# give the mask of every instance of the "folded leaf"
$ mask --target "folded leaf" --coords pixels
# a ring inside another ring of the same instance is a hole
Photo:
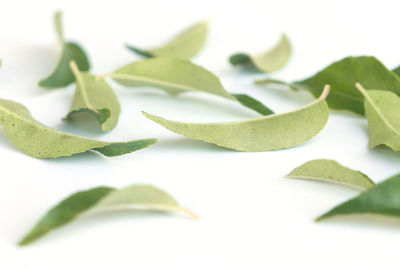
[[[146,117],[153,121],[178,134],[194,139],[200,140],[218,145],[224,147],[240,151],[262,151],[275,150],[292,147],[303,143],[309,140],[320,132],[324,128],[329,116],[329,111],[325,99],[329,93],[329,86],[326,86],[320,98],[312,103],[302,108],[288,113],[266,116],[250,120],[236,122],[214,123],[186,123],[167,120],[150,114],[144,113]]]
[[[291,46],[289,40],[286,35],[282,35],[280,42],[272,49],[260,55],[253,56],[245,53],[239,53],[232,55],[229,59],[230,63],[233,65],[255,66],[259,71],[268,73],[276,71],[280,69],[286,65],[290,58],[291,54]]]
[[[40,158],[55,158],[63,156],[68,156],[79,153],[85,152],[89,150],[95,150],[106,156],[117,156],[132,152],[149,146],[155,143],[157,139],[149,139],[115,143],[116,142],[106,142],[89,139],[69,134],[55,130],[41,124],[33,118],[27,108],[20,104],[9,100],[0,99],[0,125],[2,126],[12,142],[19,150],[33,157]]]
[[[205,44],[209,26],[208,22],[202,22],[197,24],[196,24],[186,30],[165,45],[157,48],[148,50],[142,49],[127,45],[127,48],[136,53],[142,56],[148,57],[161,56],[174,57],[178,58],[189,59],[193,57],[198,54]]]
[[[172,94],[178,94],[187,91],[199,91],[223,97],[240,103],[249,108],[261,113],[262,114],[266,112],[271,113],[272,111],[257,101],[247,96],[235,97],[226,90],[221,83],[218,77],[202,67],[194,64],[187,60],[183,59],[160,57],[157,57],[132,63],[117,70],[108,76],[112,78],[117,82],[125,86],[132,87],[153,87],[162,89]]]
[[[50,76],[44,79],[39,82],[39,86],[50,89],[59,88],[67,86],[75,81],[75,77],[70,68],[69,64],[71,61],[75,61],[81,71],[88,71],[90,67],[89,61],[85,53],[81,47],[77,44],[72,42],[65,41],[63,32],[62,23],[62,13],[58,11],[55,15],[55,23],[57,35],[60,42],[62,46],[62,52],[61,57],[56,67],[56,68]]]
[[[364,106],[365,104],[366,117],[368,121],[369,145],[372,148],[383,144],[395,151],[400,151],[400,97],[393,93],[388,91],[378,90],[366,90],[358,83],[356,86],[365,98]]]
[[[362,173],[343,166],[337,162],[333,160],[321,159],[316,159],[308,162],[294,169],[287,177],[290,178],[298,178],[305,179],[318,180],[342,184],[358,188],[365,189],[372,188],[375,184],[369,177]]]
[[[74,114],[84,112],[88,112],[94,115],[99,122],[103,131],[110,131],[117,125],[120,112],[120,105],[117,97],[110,86],[102,79],[88,73],[80,72],[77,65],[72,61],[70,65],[73,72],[76,78],[76,83],[77,85],[71,109],[66,118],[67,119],[71,119]]]
[[[355,198],[348,201],[334,208],[328,212],[317,218],[317,221],[323,220],[330,217],[340,215],[359,214],[368,213],[400,217],[400,174],[399,174],[392,177],[364,192]]]
[[[82,215],[83,213],[92,214],[104,212],[111,210],[130,209],[140,209],[164,211],[172,211],[183,212],[195,218],[197,217],[191,212],[183,208],[167,193],[155,187],[148,185],[134,185],[119,190],[107,187],[99,187],[89,190],[76,193],[72,195],[51,209],[33,228],[19,243],[20,247],[29,244],[51,231],[60,227],[68,223]]]
[[[314,97],[318,97],[321,93],[321,89],[324,84],[329,84],[333,88],[327,100],[328,105],[331,109],[344,110],[350,111],[359,114],[364,114],[363,101],[362,95],[356,90],[353,89],[356,82],[362,83],[365,87],[383,90],[391,91],[399,95],[400,93],[400,78],[395,74],[389,70],[379,61],[375,57],[349,57],[334,63],[310,78],[300,81],[295,82],[290,84],[290,88],[298,90],[300,89],[309,91]],[[256,84],[267,84],[276,83],[276,80],[265,79],[265,80],[256,81]],[[280,84],[287,84],[284,81]]]

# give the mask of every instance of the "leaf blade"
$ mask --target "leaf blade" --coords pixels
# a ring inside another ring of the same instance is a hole
[[[320,98],[312,103],[297,110],[283,114],[277,114],[254,119],[236,122],[212,123],[188,123],[166,120],[166,119],[143,112],[147,118],[163,126],[171,131],[189,138],[200,140],[238,151],[255,152],[280,149],[292,147],[298,145],[307,141],[319,133],[325,125],[329,116],[329,111],[325,99],[329,92],[329,86],[326,86],[324,91]],[[299,122],[305,122],[300,125]]]
[[[363,192],[358,196],[335,207],[331,210],[317,218],[316,221],[320,221],[335,216],[353,214],[363,214],[367,213],[400,217],[400,174],[397,174],[369,189]]]
[[[77,84],[70,112],[67,114],[66,119],[71,119],[75,113],[90,112],[99,122],[103,131],[110,131],[116,127],[120,113],[120,104],[113,90],[104,79],[99,78],[88,73],[80,72],[78,66],[72,61],[70,65],[76,78],[76,82]]]
[[[173,39],[166,44],[157,48],[147,50],[127,45],[128,49],[142,56],[149,57],[161,56],[166,57],[172,57],[185,59],[189,59],[195,56],[200,52],[204,45],[206,41],[208,32],[209,22],[201,22],[192,26],[181,33]]]
[[[20,240],[19,245],[24,246],[29,244],[40,238],[51,231],[63,226],[85,213],[92,215],[106,212],[122,208],[127,209],[133,209],[144,208],[148,210],[153,210],[169,212],[183,212],[194,218],[198,217],[188,210],[182,207],[167,193],[160,189],[150,185],[135,185],[120,189],[116,189],[108,187],[97,187],[89,190],[76,193],[65,199],[47,212],[29,232]]]
[[[360,189],[367,189],[373,187],[375,184],[369,177],[362,173],[358,171],[353,170],[344,166],[333,160],[323,159],[316,159],[305,163],[291,171],[287,176],[287,178],[295,178],[317,180],[330,182],[342,184],[347,186],[351,186]]]
[[[287,36],[283,34],[278,44],[274,48],[259,55],[252,56],[245,53],[237,53],[233,55],[229,58],[229,62],[233,65],[251,65],[256,67],[259,71],[267,73],[273,72],[279,70],[285,66],[289,60],[291,55],[291,47],[290,42]]]
[[[18,103],[8,100],[0,99],[0,124],[14,145],[21,151],[35,158],[57,158],[63,156],[70,156],[74,154],[85,152],[89,150],[95,150],[107,156],[116,156],[135,151],[154,144],[157,140],[153,139],[138,140],[134,141],[120,143],[99,141],[73,135],[52,129],[40,123],[34,119],[26,107]]]

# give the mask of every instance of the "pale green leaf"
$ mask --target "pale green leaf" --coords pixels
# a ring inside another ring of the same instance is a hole
[[[373,214],[400,217],[400,173],[390,178],[363,192],[358,196],[334,208],[328,212],[317,218],[317,222],[333,216],[355,214],[366,214],[364,213]]]
[[[134,185],[118,190],[107,187],[99,187],[85,191],[76,193],[67,198],[50,210],[33,228],[19,243],[20,247],[29,244],[51,231],[60,227],[74,220],[83,214],[90,215],[106,212],[111,210],[132,209],[141,209],[171,212],[183,212],[195,218],[197,216],[188,210],[183,208],[167,193],[155,187],[148,185]]]
[[[158,140],[153,139],[149,139],[124,142],[106,142],[94,140],[69,134],[55,130],[41,124],[33,118],[27,108],[20,104],[9,100],[0,99],[0,124],[14,145],[23,152],[33,157],[40,158],[55,158],[63,156],[68,156],[79,153],[85,152],[89,150],[95,150],[106,156],[117,156],[132,152],[150,146]]]
[[[193,57],[198,54],[205,44],[208,32],[209,24],[208,22],[200,22],[187,29],[172,40],[166,44],[160,47],[152,49],[139,49],[139,48],[127,45],[127,48],[136,53],[143,56],[148,57],[161,56],[181,58],[185,59],[189,59]]]
[[[110,131],[117,125],[120,112],[120,105],[117,97],[110,86],[102,79],[85,72],[80,72],[75,62],[71,62],[71,68],[76,78],[76,89],[71,109],[66,118],[67,119],[71,119],[75,113],[88,112],[93,114],[100,124],[103,131]]]
[[[388,91],[378,90],[366,90],[358,83],[357,87],[364,96],[365,100],[364,105],[365,105],[366,117],[368,121],[369,145],[371,148],[383,144],[395,151],[400,151],[400,97],[393,93]]]
[[[353,89],[356,82],[362,83],[365,87],[383,90],[391,91],[399,95],[400,93],[400,79],[396,74],[389,70],[379,61],[373,57],[360,56],[362,57],[348,57],[332,64],[312,77],[301,81],[297,81],[290,84],[291,89],[300,89],[309,91],[314,97],[318,97],[321,93],[321,89],[324,84],[328,84],[332,86],[332,91],[327,99],[327,103],[331,109],[350,111],[359,114],[364,114],[363,101],[363,96],[356,90]],[[269,84],[277,82],[266,78],[266,80],[256,81],[256,84]],[[282,81],[281,84],[288,84]]]
[[[55,15],[55,23],[56,31],[59,40],[62,46],[62,50],[61,57],[54,71],[48,77],[44,79],[39,82],[39,86],[50,89],[59,88],[67,86],[75,81],[75,77],[70,68],[69,64],[71,61],[75,61],[81,71],[88,71],[90,67],[89,61],[83,49],[77,44],[72,42],[65,41],[64,36],[62,25],[62,13],[58,11]]]
[[[239,95],[236,97],[229,93],[223,86],[217,76],[200,66],[193,64],[188,60],[175,58],[159,57],[152,58],[132,63],[117,70],[108,76],[112,78],[117,82],[125,86],[132,87],[153,87],[165,90],[171,94],[178,94],[187,91],[194,91],[208,93],[229,99],[237,102],[264,115],[263,113],[270,114],[272,111],[259,102],[248,96],[244,97]]]
[[[259,71],[267,73],[277,71],[285,66],[289,60],[291,55],[291,46],[288,38],[286,35],[282,35],[280,42],[272,49],[262,54],[253,56],[245,53],[239,53],[232,55],[229,59],[230,63],[233,65],[252,66],[256,67]]]
[[[172,121],[167,120],[160,117],[144,113],[146,117],[155,122],[176,133],[192,139],[200,140],[218,145],[224,147],[240,151],[250,151],[248,152],[275,150],[292,147],[303,143],[309,140],[320,132],[324,127],[327,122],[329,115],[329,111],[325,99],[328,95],[330,86],[326,86],[320,98],[312,103],[297,110],[288,113],[266,116],[250,120],[236,122],[214,123],[188,123]]]
[[[367,189],[373,187],[375,184],[369,177],[362,173],[358,171],[353,170],[344,166],[333,160],[321,159],[316,159],[308,162],[294,169],[287,177],[290,178],[296,178],[316,180],[324,181],[342,184],[362,189]]]

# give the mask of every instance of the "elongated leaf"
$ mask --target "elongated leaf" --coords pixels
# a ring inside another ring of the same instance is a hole
[[[398,174],[362,193],[358,196],[334,208],[328,212],[317,218],[317,222],[333,216],[355,214],[361,214],[366,213],[400,217],[400,174]]]
[[[214,123],[186,123],[167,120],[150,114],[144,113],[146,117],[153,121],[178,134],[194,139],[200,140],[218,145],[224,147],[240,151],[262,151],[275,150],[292,147],[303,143],[309,140],[320,132],[327,122],[329,115],[329,111],[325,99],[328,95],[330,86],[326,86],[325,89],[319,99],[304,107],[288,113],[266,116],[250,120],[236,122]]]
[[[240,103],[244,106],[245,106],[255,111],[264,116],[274,114],[274,112],[262,103],[255,99],[247,95],[243,94],[233,94],[233,95],[237,100]]]
[[[119,209],[143,209],[150,210],[183,212],[195,218],[197,217],[191,212],[183,208],[167,193],[155,187],[148,185],[135,185],[118,190],[107,187],[99,187],[85,191],[76,193],[67,198],[50,210],[33,228],[19,243],[20,247],[29,244],[51,231],[60,227],[70,222],[85,213],[92,215],[96,213]]]
[[[120,112],[120,105],[117,97],[110,86],[102,79],[85,72],[80,72],[75,62],[71,62],[71,68],[75,75],[76,79],[77,85],[71,109],[66,118],[67,119],[71,119],[74,114],[84,112],[91,112],[99,122],[103,131],[110,131],[117,125]]]
[[[362,173],[343,166],[337,162],[333,160],[321,159],[316,159],[308,162],[294,169],[287,177],[290,178],[298,178],[305,179],[318,180],[342,184],[358,188],[365,189],[372,188],[375,184],[369,177]]]
[[[272,49],[260,55],[253,56],[245,53],[239,53],[232,55],[229,59],[230,63],[233,65],[255,66],[259,71],[268,73],[273,72],[279,70],[286,65],[290,58],[291,54],[291,46],[289,40],[286,35],[282,35],[280,42]]]
[[[391,91],[399,95],[400,93],[400,78],[395,74],[389,70],[379,61],[375,57],[349,57],[334,63],[310,78],[304,80],[291,83],[290,87],[293,89],[300,89],[309,91],[314,97],[318,97],[321,93],[321,89],[324,84],[330,84],[333,90],[326,101],[331,109],[344,110],[350,111],[359,114],[364,114],[363,101],[362,95],[356,90],[353,89],[356,82],[362,83],[365,87],[383,90]],[[268,79],[266,80],[256,81],[256,84],[266,84],[277,83]],[[286,84],[284,81],[282,84]]]
[[[20,104],[9,100],[0,99],[0,125],[2,126],[14,145],[23,152],[33,157],[40,158],[55,158],[63,156],[68,156],[79,153],[85,152],[89,150],[95,150],[106,156],[117,156],[132,152],[150,146],[158,140],[153,139],[149,139],[124,142],[106,142],[89,139],[61,132],[50,128],[41,124],[33,118],[27,108]]]
[[[400,97],[393,93],[388,91],[376,90],[366,90],[358,83],[357,87],[364,96],[365,100],[364,105],[365,105],[366,117],[368,121],[369,145],[371,148],[383,144],[395,151],[400,151]]]
[[[205,44],[209,26],[209,22],[202,22],[192,26],[180,34],[172,40],[166,44],[160,47],[148,50],[135,47],[127,45],[127,48],[136,53],[142,56],[148,57],[161,56],[174,57],[178,58],[189,59],[193,57],[198,54]]]
[[[48,77],[44,79],[39,82],[39,86],[50,89],[59,88],[64,87],[74,82],[75,78],[69,66],[70,61],[75,61],[81,71],[88,71],[90,67],[89,61],[83,49],[77,44],[73,42],[69,42],[65,41],[64,36],[62,25],[62,13],[58,12],[55,15],[55,25],[58,38],[62,46],[62,50],[61,57],[57,65],[55,70]]]
[[[262,114],[268,112],[273,112],[257,101],[248,96],[238,95],[234,96],[227,91],[221,83],[218,77],[202,67],[194,64],[187,60],[183,59],[160,57],[157,57],[132,63],[117,70],[109,76],[122,85],[130,87],[153,87],[162,89],[172,94],[178,94],[187,91],[199,91],[223,97],[241,103],[241,104]]]

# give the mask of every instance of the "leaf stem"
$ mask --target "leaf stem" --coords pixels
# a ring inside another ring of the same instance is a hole
[[[329,94],[330,90],[330,85],[325,85],[323,90],[319,98],[321,100],[325,100]]]
[[[366,94],[366,90],[358,81],[355,85],[355,86],[362,94],[363,95],[365,96]]]

